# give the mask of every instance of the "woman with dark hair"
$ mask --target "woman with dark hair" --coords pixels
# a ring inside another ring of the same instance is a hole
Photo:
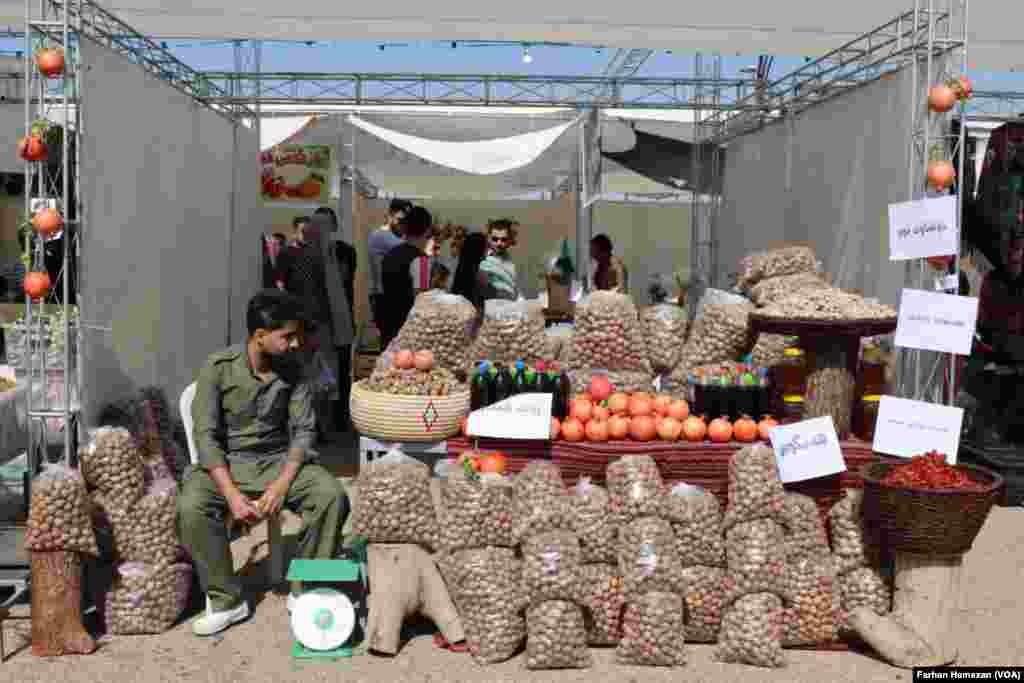
[[[485,285],[481,278],[480,266],[486,255],[488,247],[487,237],[480,233],[469,233],[461,245],[460,256],[453,280],[452,293],[462,296],[475,305],[479,310],[483,309]]]
[[[593,276],[594,289],[624,293],[628,293],[628,273],[625,266],[621,260],[613,255],[614,248],[612,242],[606,234],[599,234],[590,241],[591,258],[596,262],[596,269]]]

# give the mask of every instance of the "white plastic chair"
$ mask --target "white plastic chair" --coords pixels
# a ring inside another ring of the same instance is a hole
[[[282,539],[282,531],[280,513],[267,517],[269,553],[269,568],[268,572],[271,583],[276,584],[282,582],[285,577],[285,562],[284,553],[285,549]],[[196,466],[199,462],[199,458],[193,435],[192,405],[196,392],[197,385],[193,382],[182,393],[179,403],[179,408],[186,434],[191,463]],[[234,525],[229,513],[228,523],[229,527]]]

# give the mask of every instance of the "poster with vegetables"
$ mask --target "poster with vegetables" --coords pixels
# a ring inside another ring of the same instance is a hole
[[[305,203],[328,203],[330,187],[329,181],[332,170],[332,150],[330,146],[322,145],[295,145],[283,144],[261,153],[261,193],[264,201],[300,202]]]

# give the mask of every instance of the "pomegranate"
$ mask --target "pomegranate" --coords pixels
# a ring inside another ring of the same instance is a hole
[[[32,219],[32,223],[35,229],[42,235],[51,235],[59,231],[63,226],[64,222],[60,212],[53,208],[43,208],[36,212]]]
[[[653,400],[652,404],[654,412],[658,414],[664,415],[668,414],[669,407],[672,403],[672,397],[664,394],[658,394]]]
[[[415,359],[413,352],[406,350],[401,350],[394,354],[394,365],[400,369],[409,369],[414,367]]]
[[[616,392],[609,397],[608,402],[608,408],[612,414],[622,414],[628,412],[630,399],[628,395],[620,392]]]
[[[432,352],[428,350],[416,351],[414,357],[414,364],[417,370],[426,372],[431,370],[433,368],[434,360],[434,356]]]
[[[48,78],[60,78],[64,73],[66,64],[63,50],[56,48],[48,48],[37,51],[35,59],[39,72]]]
[[[653,440],[656,434],[656,425],[654,419],[649,415],[639,415],[631,418],[630,429],[630,435],[635,441],[645,442]]]
[[[681,423],[689,417],[689,404],[684,400],[676,400],[671,403],[668,408],[667,415],[675,419]]]
[[[672,417],[665,417],[661,422],[657,430],[659,438],[665,441],[673,442],[678,440],[682,432],[683,425],[680,421]]]
[[[550,434],[550,438],[553,442],[558,439],[561,433],[561,422],[555,417],[551,418]]]
[[[561,430],[563,438],[567,441],[574,442],[582,441],[584,437],[584,426],[578,419],[571,417],[562,424]]]
[[[592,378],[590,389],[590,393],[594,401],[599,403],[608,399],[612,392],[612,386],[607,377],[603,375],[597,375]]]
[[[25,292],[32,300],[37,301],[44,299],[49,294],[51,286],[51,281],[47,272],[30,272],[24,277],[23,288]]]
[[[615,414],[610,417],[608,421],[608,432],[610,440],[623,440],[627,438],[630,430],[630,418],[623,415]]]
[[[707,433],[707,427],[705,421],[700,416],[691,415],[683,421],[683,436],[687,442],[698,442],[703,441]]]
[[[593,403],[593,398],[590,393],[585,392],[581,393],[575,395],[572,400],[582,400],[587,401]]]
[[[585,399],[576,399],[571,402],[570,413],[571,417],[575,418],[582,423],[585,423],[593,417],[593,403]]]
[[[736,421],[733,427],[733,432],[735,440],[744,443],[751,443],[758,439],[758,428],[753,419],[745,415]]]
[[[610,417],[610,411],[606,408],[600,405],[594,405],[592,413],[591,419],[596,420],[600,420],[607,421]]]
[[[35,162],[47,160],[48,154],[48,148],[42,137],[34,134],[33,134],[19,140],[18,145],[18,153],[19,157],[26,161]]]
[[[929,109],[933,112],[938,113],[946,113],[952,109],[956,103],[957,99],[957,93],[953,88],[946,84],[934,85],[929,89],[928,100]]]
[[[649,416],[653,411],[653,405],[651,399],[645,394],[636,394],[630,399],[629,406],[629,414],[634,417],[641,416]]]
[[[764,415],[758,425],[758,434],[760,439],[766,441],[770,440],[770,432],[774,427],[778,426],[778,422],[770,415]]]
[[[507,466],[507,461],[504,455],[499,452],[491,452],[482,456],[478,461],[479,464],[477,470],[482,473],[505,474]]]
[[[952,186],[955,180],[955,170],[952,163],[947,160],[938,160],[929,162],[927,174],[928,185],[936,190],[945,190]]]
[[[952,89],[956,92],[956,96],[961,100],[967,100],[973,97],[973,84],[971,80],[968,76],[964,75],[954,80],[951,85]]]
[[[597,419],[593,419],[585,426],[585,433],[588,440],[595,442],[604,442],[608,440],[608,425],[606,421]]]
[[[715,419],[711,422],[708,428],[708,436],[711,441],[715,443],[726,443],[732,440],[733,433],[733,427],[728,418],[723,416]]]
[[[928,262],[936,271],[945,272],[952,263],[954,258],[951,254],[946,256],[939,256],[927,257]]]

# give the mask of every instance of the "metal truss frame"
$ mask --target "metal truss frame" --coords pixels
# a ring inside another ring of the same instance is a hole
[[[603,76],[534,76],[503,74],[487,75],[453,74],[252,72],[206,72],[202,75],[211,86],[210,93],[201,95],[208,103],[222,105],[294,105],[314,107],[318,105],[402,105],[633,108],[695,109],[692,99],[697,88],[715,87],[721,92],[719,108],[728,109],[739,106],[754,110],[754,104],[738,104],[752,85],[751,79],[699,78],[627,78]]]
[[[697,87],[693,102],[695,108],[694,117],[694,152],[691,158],[691,171],[695,186],[699,187],[697,180],[706,168],[710,169],[710,178],[717,178],[723,161],[722,145],[706,142],[719,136],[723,120],[715,115],[722,110],[722,91],[716,84],[722,73],[722,57],[717,54],[696,54],[695,59],[694,74],[707,83]],[[705,197],[694,191],[691,196],[691,229],[689,304],[691,319],[696,313],[696,305],[706,289],[716,285],[715,279],[718,272],[718,217],[722,198],[712,182],[712,192]]]

